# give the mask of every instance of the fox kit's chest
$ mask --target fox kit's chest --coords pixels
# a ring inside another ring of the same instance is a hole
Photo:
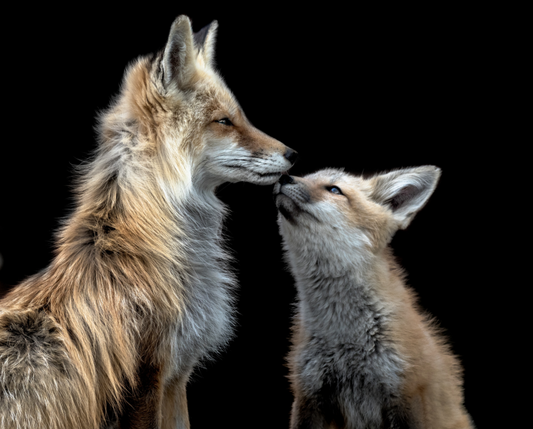
[[[318,373],[325,368],[332,374],[344,374],[355,386],[360,382],[368,383],[367,374],[372,374],[373,379],[378,379],[390,386],[399,386],[403,363],[389,336],[389,331],[391,318],[390,309],[383,305],[368,286],[355,284],[350,276],[334,278],[325,277],[320,280],[297,279],[298,296],[297,311],[301,334],[299,337],[301,342],[297,347],[300,351],[297,361],[303,373]]]

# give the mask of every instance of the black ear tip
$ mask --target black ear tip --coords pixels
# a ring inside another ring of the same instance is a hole
[[[209,24],[205,26],[197,32],[193,34],[194,40],[196,45],[199,49],[203,49],[206,40],[209,33],[213,34],[212,35],[216,34],[216,31],[218,27],[218,22],[215,20]]]
[[[194,40],[196,45],[200,48],[202,48],[204,44],[211,24],[209,24],[197,32],[193,34]]]

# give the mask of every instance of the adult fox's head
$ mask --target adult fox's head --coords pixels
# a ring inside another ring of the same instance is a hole
[[[113,107],[101,117],[102,146],[120,150],[115,143],[120,142],[125,148],[126,158],[150,159],[150,165],[156,165],[159,173],[164,172],[164,182],[188,181],[200,187],[211,189],[225,182],[244,181],[262,185],[273,183],[292,166],[297,156],[296,152],[252,126],[234,97],[214,68],[213,60],[217,22],[212,23],[193,35],[190,19],[182,15],[173,22],[165,49],[157,54],[140,58],[129,67],[125,75],[121,93]]]
[[[415,215],[425,204],[433,192],[440,176],[440,169],[432,166],[421,167],[398,170],[368,178],[358,177],[336,169],[325,169],[302,178],[283,175],[274,188],[275,200],[280,214],[279,218],[280,230],[286,241],[298,248],[315,249],[317,253],[326,252],[330,255],[341,254],[352,255],[366,251],[373,252],[380,249],[389,242],[396,231],[407,227]]]

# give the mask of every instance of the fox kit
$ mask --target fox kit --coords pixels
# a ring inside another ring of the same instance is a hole
[[[344,428],[348,429],[379,428],[472,428],[472,424],[463,404],[462,382],[460,365],[430,322],[418,309],[413,292],[405,286],[402,271],[394,261],[388,244],[397,230],[406,228],[416,214],[424,205],[434,190],[440,175],[440,169],[431,166],[393,171],[367,179],[351,175],[336,169],[326,169],[302,178],[283,175],[274,188],[275,200],[280,214],[278,220],[288,263],[296,282],[298,300],[293,329],[292,349],[289,355],[290,378],[294,399],[291,415],[291,428]]]
[[[167,44],[160,53],[138,59],[127,69],[119,97],[100,119],[99,144],[93,159],[81,168],[76,207],[58,232],[56,256],[47,268],[15,287],[0,303],[0,429],[97,429],[102,427],[176,429],[189,428],[185,389],[189,376],[199,361],[219,351],[232,334],[232,292],[236,283],[227,266],[228,256],[222,244],[221,229],[225,209],[214,190],[224,182],[245,181],[262,185],[273,184],[292,164],[297,153],[252,126],[213,66],[216,21],[193,35],[189,18],[180,15],[172,25]]]

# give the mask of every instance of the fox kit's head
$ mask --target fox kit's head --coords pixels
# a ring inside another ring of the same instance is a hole
[[[397,230],[406,228],[414,216],[424,205],[434,190],[440,175],[440,169],[432,166],[426,166],[415,168],[398,170],[368,178],[357,177],[337,169],[325,169],[302,178],[283,175],[274,188],[275,201],[280,214],[278,219],[282,236],[289,251],[307,257],[318,257],[325,254],[328,259],[336,257],[352,257],[356,254],[362,256],[376,252],[388,243]]]
[[[126,72],[120,96],[115,104],[101,119],[103,146],[114,147],[118,141],[127,147],[126,156],[156,158],[160,171],[165,171],[169,181],[175,180],[177,175],[181,181],[187,180],[211,189],[224,182],[246,181],[257,184],[272,184],[295,163],[296,152],[253,127],[247,119],[236,100],[214,68],[214,48],[217,23],[212,23],[198,32],[193,34],[189,17],[179,16],[172,25],[167,43],[163,50],[157,54],[141,58],[131,65]]]

